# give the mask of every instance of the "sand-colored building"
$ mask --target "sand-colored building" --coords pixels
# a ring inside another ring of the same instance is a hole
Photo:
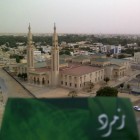
[[[85,64],[89,64],[90,62],[90,57],[87,55],[78,55],[79,56],[75,56],[73,59],[72,57],[72,62],[75,63]]]
[[[102,67],[110,65],[112,63],[106,58],[99,58],[95,59],[91,59],[91,65],[96,66]]]
[[[112,80],[114,79],[118,79],[123,77],[129,72],[131,68],[130,65],[130,61],[128,60],[122,59],[106,58],[93,58],[95,59],[91,59],[91,65],[101,67],[103,67],[105,72],[104,77],[108,77]]]
[[[140,52],[136,52],[135,54],[134,52],[134,62],[139,63],[140,63]]]
[[[74,57],[68,56],[70,57],[64,56],[59,56],[59,52],[58,39],[56,31],[56,27],[54,25],[53,42],[51,53],[51,59],[46,61],[47,62],[35,63],[34,60],[34,54],[33,56],[34,47],[32,41],[31,27],[29,26],[28,38],[27,53],[27,64],[18,64],[17,69],[17,74],[20,74],[27,73],[28,77],[28,83],[37,86],[48,86],[55,87],[59,86],[72,89],[79,90],[83,88],[87,82],[97,83],[103,80],[104,78],[104,69],[87,65],[84,64],[90,63],[90,59],[89,56],[77,56],[73,58]]]

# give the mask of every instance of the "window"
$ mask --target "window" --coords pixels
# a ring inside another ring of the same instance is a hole
[[[96,71],[96,75],[97,77],[97,73]]]
[[[77,84],[75,84],[75,87],[77,87]]]
[[[70,84],[70,88],[72,86],[71,82]]]
[[[67,85],[67,82],[65,82],[65,85]]]
[[[63,81],[61,81],[62,86],[63,85]]]
[[[90,79],[92,76],[92,72],[90,75]]]

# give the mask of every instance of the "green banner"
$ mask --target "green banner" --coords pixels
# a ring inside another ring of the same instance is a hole
[[[8,100],[5,111],[3,119],[2,126],[0,133],[0,140],[102,140],[100,139],[109,140],[139,140],[138,132],[134,114],[132,106],[129,99],[120,98],[104,97],[96,97],[94,98],[72,98],[50,99],[14,99],[12,98]]]

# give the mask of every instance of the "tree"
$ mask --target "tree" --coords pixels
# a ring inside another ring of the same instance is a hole
[[[130,85],[128,83],[127,85],[127,89],[130,89]]]
[[[131,85],[127,84],[127,88],[129,91],[130,94],[130,86]]]
[[[19,63],[20,63],[20,60],[24,58],[24,56],[15,54],[11,55],[10,54],[10,58],[16,58],[16,62]]]
[[[39,51],[41,51],[41,53],[45,53],[43,50],[43,48],[38,48]]]
[[[121,91],[122,93],[122,88],[124,87],[124,83],[121,83],[120,85]]]
[[[94,87],[94,83],[90,82],[89,82],[87,86],[89,87],[87,87],[89,92],[91,92],[92,91]]]
[[[19,72],[18,77],[22,78],[21,77],[21,74]]]
[[[107,53],[106,56],[106,57],[110,57],[111,55],[111,53]]]
[[[106,86],[108,87],[103,87],[99,89],[96,93],[96,96],[108,96],[117,97],[118,93],[118,90],[116,88],[110,87]]]
[[[77,92],[74,90],[73,90],[69,92],[68,95],[69,96],[73,98],[77,96]]]
[[[110,79],[108,78],[110,77],[105,77],[104,80],[106,83],[107,84]]]
[[[23,73],[22,76],[22,77],[25,81],[27,78],[27,73]]]
[[[118,54],[118,59],[126,58],[125,57],[125,55],[124,54],[120,54],[119,56]]]

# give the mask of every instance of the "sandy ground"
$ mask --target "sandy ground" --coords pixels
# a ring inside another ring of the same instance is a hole
[[[54,88],[46,87],[39,87],[31,85],[30,85],[24,82],[21,83],[28,89],[38,98],[55,98],[68,97],[68,92],[69,94],[70,89],[63,88],[59,87]],[[118,97],[129,98],[130,98],[131,102],[134,102],[140,100],[140,95],[134,95],[126,93],[118,93]],[[101,85],[99,84],[98,84],[94,87],[94,91],[93,89],[92,94],[81,91],[78,92],[78,97],[87,97],[91,96],[93,97],[97,94],[95,94],[98,89],[99,89]],[[110,83],[112,84],[111,81]]]
[[[8,97],[16,97],[23,98],[27,98],[31,97],[28,93],[28,92],[23,89],[15,80],[4,71],[0,68],[0,77],[4,79],[7,86],[8,93]]]
[[[2,120],[4,111],[4,107],[0,105],[0,127],[1,129]]]

